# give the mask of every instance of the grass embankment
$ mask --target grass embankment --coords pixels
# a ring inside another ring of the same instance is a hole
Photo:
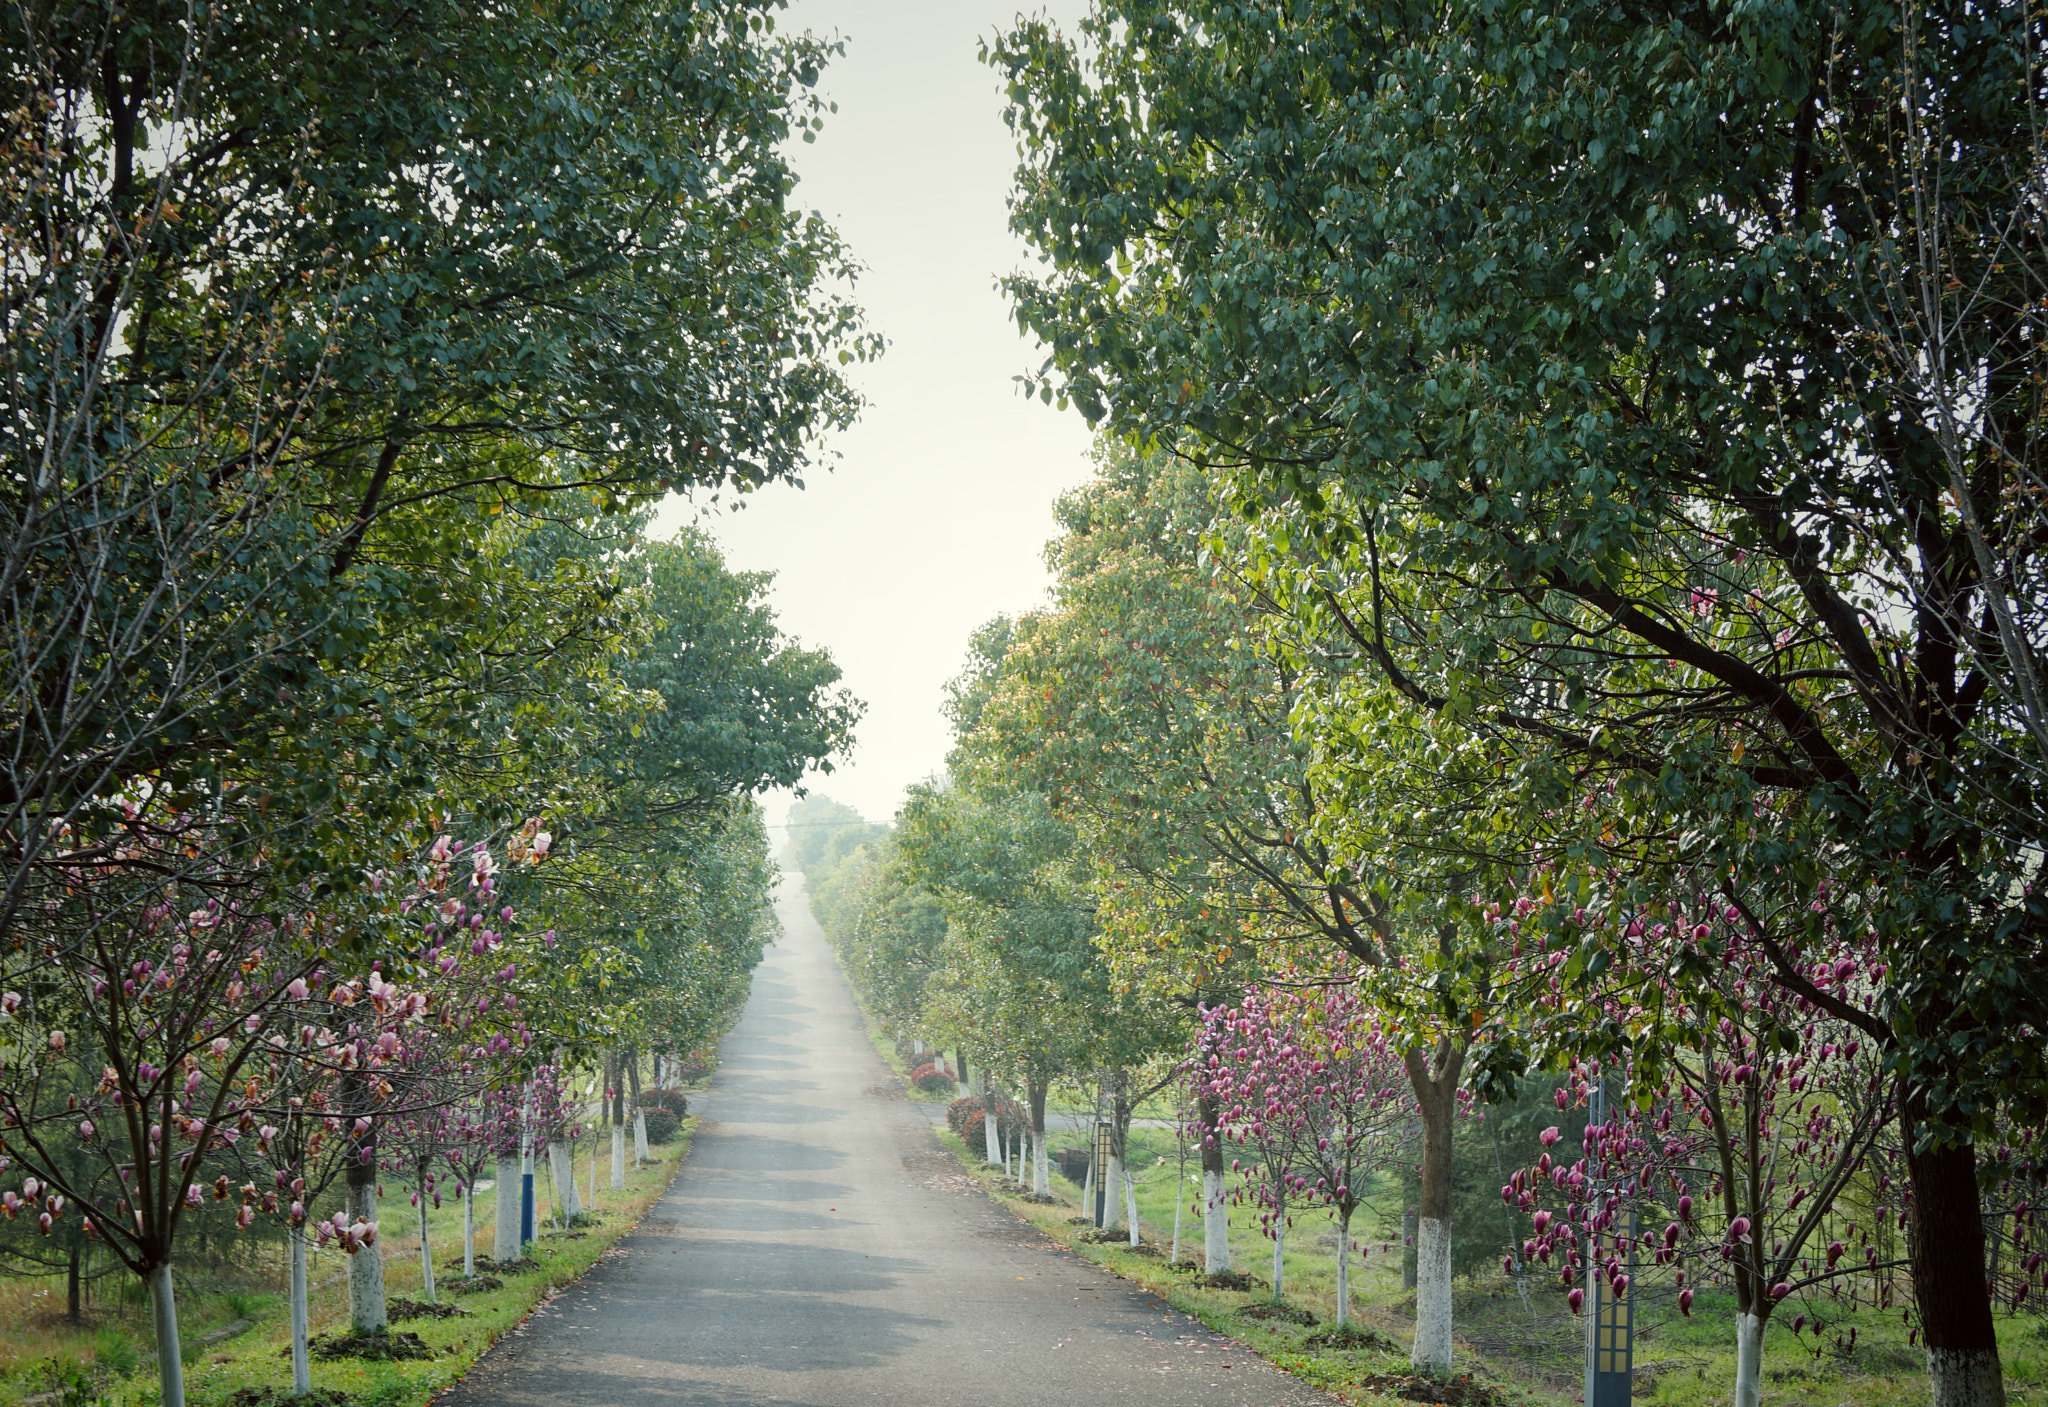
[[[565,1232],[553,1216],[554,1192],[545,1157],[536,1161],[537,1238],[528,1261],[509,1268],[489,1267],[496,1288],[462,1289],[462,1208],[449,1200],[428,1218],[439,1301],[463,1312],[447,1318],[392,1316],[392,1332],[416,1335],[433,1356],[397,1361],[313,1357],[312,1381],[322,1407],[343,1399],[354,1407],[417,1407],[459,1379],[496,1340],[609,1252],[669,1186],[688,1151],[695,1117],[666,1145],[655,1145],[649,1165],[628,1172],[623,1192],[609,1189],[609,1137],[600,1139],[596,1208]],[[89,1311],[83,1328],[62,1321],[62,1281],[8,1281],[0,1314],[0,1403],[48,1395],[47,1407],[141,1407],[157,1401],[147,1301],[132,1293],[113,1292],[106,1308]],[[225,1273],[236,1286],[181,1290],[179,1306],[189,1401],[197,1407],[290,1402],[289,1312],[281,1253],[254,1271],[244,1266]],[[392,1300],[422,1298],[417,1215],[404,1189],[390,1182],[380,1213],[387,1293]],[[310,1256],[310,1319],[313,1338],[348,1335],[345,1256],[330,1250]],[[477,1255],[491,1255],[497,1188],[476,1196]],[[591,1139],[578,1146],[578,1186],[588,1205]]]
[[[1233,1208],[1231,1236],[1234,1267],[1255,1281],[1247,1291],[1202,1284],[1198,1189],[1190,1183],[1183,1192],[1181,1262],[1170,1263],[1178,1164],[1172,1131],[1138,1129],[1130,1136],[1144,1246],[1086,1240],[1092,1228],[1076,1226],[1081,1190],[1054,1174],[1055,1205],[1037,1205],[943,1129],[939,1137],[1012,1212],[1099,1264],[1144,1286],[1217,1331],[1235,1338],[1282,1368],[1350,1402],[1375,1405],[1400,1401],[1409,1348],[1414,1294],[1402,1287],[1398,1196],[1389,1194],[1354,1218],[1354,1237],[1367,1247],[1352,1276],[1353,1316],[1369,1340],[1353,1347],[1329,1343],[1335,1308],[1335,1226],[1321,1210],[1302,1213],[1288,1235],[1283,1278],[1286,1306],[1313,1316],[1313,1324],[1259,1317],[1270,1303],[1271,1247],[1248,1208]],[[1482,1273],[1459,1281],[1454,1301],[1460,1340],[1455,1375],[1471,1374],[1481,1391],[1456,1391],[1450,1400],[1562,1407],[1581,1401],[1583,1323],[1571,1315],[1548,1279],[1529,1285],[1526,1299],[1505,1275]],[[1790,1312],[1767,1335],[1764,1400],[1773,1407],[1922,1407],[1928,1391],[1922,1356],[1907,1346],[1898,1313],[1844,1311],[1839,1324],[1858,1328],[1855,1350],[1844,1358],[1789,1330]],[[1665,1294],[1640,1305],[1635,1402],[1673,1407],[1706,1407],[1727,1402],[1734,1376],[1732,1297],[1703,1292],[1690,1319],[1679,1316]],[[2011,1407],[2048,1407],[2048,1323],[2035,1316],[2001,1316],[1999,1325]]]

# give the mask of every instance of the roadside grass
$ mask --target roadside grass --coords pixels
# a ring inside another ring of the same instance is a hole
[[[1388,1185],[1354,1216],[1353,1235],[1366,1249],[1351,1278],[1353,1318],[1384,1346],[1335,1348],[1308,1342],[1332,1329],[1335,1309],[1335,1230],[1327,1212],[1305,1210],[1290,1227],[1283,1264],[1286,1304],[1314,1315],[1314,1326],[1248,1316],[1270,1301],[1272,1250],[1249,1207],[1231,1209],[1233,1267],[1256,1282],[1250,1292],[1218,1289],[1200,1284],[1199,1189],[1193,1182],[1183,1189],[1181,1262],[1169,1264],[1179,1164],[1172,1130],[1133,1129],[1129,1143],[1144,1250],[1082,1239],[1091,1229],[1071,1224],[1080,1212],[1081,1189],[1054,1172],[1055,1206],[1029,1203],[1004,1175],[943,1128],[937,1135],[971,1173],[1016,1214],[1088,1258],[1139,1284],[1295,1375],[1350,1402],[1379,1405],[1403,1400],[1366,1386],[1371,1377],[1407,1375],[1414,1300],[1403,1286],[1399,1191]],[[1584,1322],[1571,1315],[1547,1274],[1519,1288],[1502,1273],[1461,1278],[1454,1295],[1459,1348],[1453,1374],[1471,1373],[1517,1407],[1567,1407],[1582,1400]],[[1763,1394],[1768,1407],[1922,1407],[1929,1395],[1923,1356],[1908,1346],[1897,1311],[1828,1311],[1829,1321],[1857,1329],[1856,1348],[1846,1358],[1789,1329],[1792,1313],[1782,1310],[1767,1334]],[[1639,1301],[1634,1402],[1666,1407],[1715,1407],[1728,1401],[1734,1374],[1732,1297],[1722,1292],[1700,1292],[1690,1318],[1680,1316],[1668,1289]],[[2048,1407],[2048,1319],[2001,1314],[1999,1328],[2010,1407]]]
[[[624,1191],[610,1190],[608,1150],[600,1156],[596,1207],[571,1228],[559,1226],[546,1158],[536,1161],[537,1236],[530,1261],[514,1269],[478,1267],[499,1278],[501,1287],[462,1293],[462,1210],[459,1200],[449,1200],[428,1216],[438,1300],[465,1311],[451,1318],[393,1318],[392,1329],[418,1335],[435,1356],[414,1360],[312,1359],[314,1391],[336,1393],[354,1407],[421,1407],[464,1376],[485,1350],[607,1254],[666,1190],[688,1152],[697,1121],[693,1115],[667,1145],[655,1145],[647,1166],[628,1170]],[[79,1328],[62,1321],[62,1280],[10,1281],[0,1302],[0,1403],[49,1395],[47,1407],[147,1407],[158,1402],[147,1301],[124,1290]],[[188,1398],[194,1407],[227,1407],[241,1393],[241,1402],[290,1403],[289,1314],[280,1265],[236,1270],[179,1298]],[[419,1301],[422,1287],[416,1214],[405,1189],[389,1182],[380,1214],[387,1297]],[[331,1251],[311,1253],[309,1269],[311,1334],[347,1334],[346,1257]],[[476,1196],[477,1255],[491,1255],[496,1187]],[[581,1147],[577,1185],[589,1205],[589,1150]],[[208,1345],[206,1337],[240,1322],[248,1327]]]

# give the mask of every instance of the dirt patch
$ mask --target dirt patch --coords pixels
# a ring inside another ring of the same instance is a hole
[[[1057,1204],[1058,1199],[1049,1194],[1033,1192],[1020,1195],[1016,1200],[1039,1205],[1053,1205]]]
[[[1136,1256],[1152,1258],[1164,1259],[1165,1253],[1158,1247],[1150,1243],[1141,1242],[1137,1247],[1128,1247],[1128,1253]]]
[[[1416,1374],[1380,1374],[1365,1378],[1361,1385],[1375,1391],[1409,1401],[1430,1404],[1443,1404],[1447,1407],[1509,1407],[1509,1400],[1500,1390],[1478,1382],[1469,1374],[1442,1379]]]
[[[433,1359],[437,1352],[416,1334],[404,1331],[391,1331],[384,1334],[341,1334],[317,1336],[309,1342],[309,1351],[312,1357],[328,1361],[350,1359],[389,1361]]]
[[[481,1274],[473,1279],[467,1280],[456,1279],[441,1286],[452,1294],[464,1294],[479,1293],[503,1288],[503,1281],[493,1275]]]
[[[493,1274],[511,1274],[539,1269],[539,1261],[529,1257],[506,1261],[497,1261],[487,1256],[478,1255],[473,1260],[479,1278]],[[462,1280],[462,1261],[458,1258],[450,1262],[437,1273],[451,1280]]]
[[[1236,1312],[1242,1317],[1258,1320],[1287,1322],[1305,1326],[1313,1326],[1318,1322],[1313,1313],[1304,1308],[1283,1304],[1255,1303],[1240,1307]]]
[[[1085,1216],[1069,1218],[1067,1224],[1071,1226],[1087,1226],[1092,1225],[1092,1219]]]
[[[1313,1349],[1348,1351],[1396,1352],[1401,1348],[1393,1339],[1373,1329],[1361,1327],[1354,1322],[1343,1329],[1332,1329],[1309,1336],[1304,1340],[1304,1346]]]
[[[1241,1292],[1250,1292],[1256,1288],[1263,1286],[1264,1282],[1252,1276],[1238,1272],[1227,1271],[1214,1274],[1204,1275],[1199,1282],[1203,1287]]]
[[[457,1305],[446,1303],[432,1303],[404,1298],[392,1298],[387,1301],[387,1313],[390,1320],[428,1319],[443,1319],[471,1313]]]
[[[1184,1259],[1168,1262],[1166,1268],[1172,1270],[1187,1273],[1199,1273],[1203,1267],[1200,1263],[1192,1260]]]
[[[227,1400],[228,1407],[347,1407],[356,1400],[344,1393],[329,1389],[314,1388],[306,1396],[292,1396],[288,1390],[270,1386],[258,1388],[243,1388],[232,1394]]]

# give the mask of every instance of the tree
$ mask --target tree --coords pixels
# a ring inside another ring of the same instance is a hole
[[[1298,621],[1302,655],[1334,680],[1311,730],[1342,717],[1346,676],[1399,687],[1413,707],[1450,714],[1515,756],[1634,776],[1665,796],[1659,834],[1687,838],[1686,859],[1757,875],[1828,840],[1840,884],[1888,897],[1878,921],[1889,980],[1867,1028],[1906,1069],[1916,1284],[1938,1403],[2002,1399],[1982,1254],[1973,1147],[2003,1105],[2033,1114],[2043,1096],[2042,906],[2019,888],[2027,843],[2009,824],[2032,780],[2014,761],[2017,718],[1994,670],[1985,583],[1963,520],[1995,517],[1984,495],[2010,478],[1975,447],[1962,503],[1919,403],[1862,356],[1895,222],[1858,180],[1887,148],[1904,73],[1969,179],[1949,188],[1983,228],[2029,220],[2031,119],[2015,75],[2030,72],[2037,17],[2015,6],[1982,17],[1880,6],[1686,15],[1569,5],[1538,10],[1140,3],[1105,4],[1088,23],[1090,58],[1036,22],[996,44],[1025,153],[1015,223],[1051,260],[1047,274],[1013,282],[1023,320],[1054,349],[1047,380],[1122,431],[1190,439],[1264,524],[1270,587]],[[2021,345],[2018,300],[1977,306],[1986,344]],[[1775,836],[1749,826],[1751,798],[1791,798]],[[2032,398],[1999,390],[1986,413],[2031,418]],[[1798,991],[1798,956],[1780,944],[1772,970]]]
[[[1292,1139],[1290,1178],[1275,1175],[1270,1154],[1262,1161],[1261,1192],[1283,1202],[1287,1181],[1300,1201],[1330,1206],[1337,1221],[1337,1326],[1344,1333],[1350,1316],[1351,1221],[1373,1177],[1396,1166],[1407,1152],[1415,1108],[1402,1058],[1379,1027],[1378,1019],[1339,967],[1309,986],[1248,993],[1238,1007],[1211,1010],[1205,1019],[1218,1033],[1207,1043],[1217,1054],[1207,1078],[1218,1096],[1235,1100],[1231,1109],[1261,1148],[1274,1136]],[[1282,1242],[1275,1237],[1275,1297],[1279,1296]],[[1285,1204],[1275,1204],[1272,1214],[1281,1218]]]

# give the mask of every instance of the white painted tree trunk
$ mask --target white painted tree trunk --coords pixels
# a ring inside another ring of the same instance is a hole
[[[1034,1136],[1035,1156],[1033,1191],[1041,1195],[1050,1195],[1050,1171],[1048,1141],[1041,1131]]]
[[[384,1333],[388,1326],[383,1269],[383,1253],[380,1236],[379,1243],[364,1247],[350,1257],[348,1270],[351,1331],[360,1334]],[[347,1187],[346,1207],[352,1223],[358,1220],[375,1225],[379,1211],[374,1183]]]
[[[423,1190],[419,1194],[418,1213],[422,1275],[422,1289],[425,1302],[430,1304],[437,1303],[432,1260],[432,1251],[429,1230],[429,1212],[430,1200],[428,1194]]]
[[[464,1195],[464,1278],[471,1278],[475,1277],[475,1243],[474,1188],[465,1184]]]
[[[583,1208],[575,1181],[571,1153],[564,1144],[558,1141],[549,1141],[548,1148],[551,1174],[554,1182],[558,1211],[565,1221],[581,1215]]]
[[[2007,1400],[2004,1390],[2001,1363],[1997,1353],[1987,1350],[1946,1350],[1928,1351],[1933,1407],[2004,1407]]]
[[[1005,1160],[1002,1150],[998,1121],[993,1112],[984,1110],[985,1151],[986,1161],[991,1164],[1001,1166]]]
[[[1228,1232],[1228,1199],[1225,1176],[1222,1172],[1205,1170],[1202,1179],[1204,1234],[1204,1272],[1211,1275],[1230,1273],[1232,1267],[1232,1257]]]
[[[1128,1244],[1135,1249],[1140,1243],[1140,1221],[1135,1200],[1135,1178],[1127,1166],[1123,1174],[1123,1184],[1126,1206],[1129,1235]]]
[[[499,1156],[496,1164],[493,1261],[500,1264],[508,1264],[521,1258],[524,1249],[520,1246],[521,1219],[521,1187],[520,1160],[515,1156]]]
[[[180,1342],[171,1269],[166,1263],[154,1269],[149,1277],[162,1407],[186,1407]]]
[[[1416,1329],[1411,1352],[1411,1366],[1420,1371],[1439,1374],[1448,1372],[1452,1365],[1452,1254],[1451,1225],[1447,1220],[1425,1216],[1417,1221]]]
[[[1121,1194],[1123,1172],[1122,1159],[1112,1156],[1106,1162],[1103,1186],[1106,1194],[1103,1198],[1104,1209],[1103,1230],[1119,1229],[1123,1223],[1123,1212]]]
[[[309,1314],[306,1240],[302,1228],[295,1228],[289,1231],[290,1253],[290,1271],[289,1294],[291,1342],[292,1392],[294,1396],[304,1396],[311,1391],[309,1352]]]
[[[1736,1322],[1737,1344],[1736,1376],[1733,1401],[1735,1407],[1759,1407],[1761,1400],[1761,1362],[1763,1354],[1763,1339],[1764,1321],[1755,1314],[1739,1313]]]
[[[1348,1233],[1349,1213],[1342,1213],[1339,1219],[1337,1235],[1336,1314],[1337,1329],[1341,1332],[1349,1325],[1349,1253],[1350,1243]]]
[[[1095,1189],[1096,1173],[1095,1160],[1091,1157],[1084,1179],[1082,1208],[1085,1216],[1092,1224],[1096,1216]]]
[[[611,1126],[611,1190],[623,1191],[626,1184],[626,1148],[625,1129],[623,1125],[615,1122]]]
[[[1284,1265],[1285,1221],[1284,1204],[1274,1221],[1272,1280],[1272,1300],[1278,1304],[1284,1296]]]
[[[647,1135],[644,1109],[635,1109],[633,1119],[633,1135],[636,1166],[641,1166],[651,1161],[650,1143]]]

